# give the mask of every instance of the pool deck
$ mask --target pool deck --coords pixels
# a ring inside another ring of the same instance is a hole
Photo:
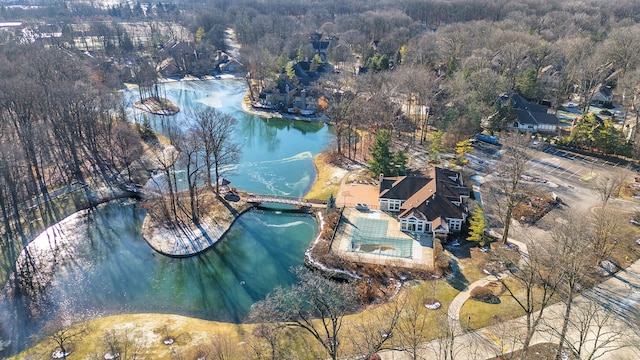
[[[343,215],[344,219],[339,226],[337,233],[332,246],[332,251],[338,254],[342,257],[350,261],[388,266],[396,266],[428,270],[433,268],[433,239],[429,236],[421,236],[419,242],[409,235],[399,230],[399,224],[395,218],[384,212],[378,210],[360,211],[353,208],[345,208]],[[412,241],[412,253],[411,258],[405,258],[377,253],[356,252],[351,250],[351,237],[354,230],[355,220],[360,217],[388,221],[388,225],[386,234],[378,234],[382,237],[385,236],[391,238],[405,238]]]

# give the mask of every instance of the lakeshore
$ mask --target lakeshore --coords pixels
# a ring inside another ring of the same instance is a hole
[[[218,197],[214,194],[207,194],[208,200],[206,210],[197,223],[189,219],[175,221],[170,224],[160,221],[158,217],[147,215],[144,220],[142,227],[142,234],[148,245],[155,251],[163,255],[177,258],[195,256],[205,251],[222,239],[239,217],[247,211],[253,209],[256,205],[246,202],[247,194],[240,191],[236,197],[227,196],[227,200]]]

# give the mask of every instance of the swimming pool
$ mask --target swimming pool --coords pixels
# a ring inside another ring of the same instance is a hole
[[[387,237],[388,224],[388,220],[361,218],[356,218],[354,221],[354,226],[350,236],[350,242],[349,251],[370,254],[385,256],[407,258],[412,258],[412,253],[413,239],[409,238]]]

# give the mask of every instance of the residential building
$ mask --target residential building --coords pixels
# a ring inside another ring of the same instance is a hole
[[[428,175],[420,176],[380,177],[379,205],[381,210],[398,213],[399,226],[402,231],[423,234],[441,234],[445,235],[460,232],[468,214],[466,202],[470,192],[463,184],[460,173],[453,171],[436,167],[429,170]]]
[[[613,95],[610,88],[602,85],[599,85],[595,90],[594,94],[591,99],[591,105],[602,107],[612,104],[613,100]]]
[[[274,107],[282,107],[286,108],[291,106],[295,95],[298,90],[297,87],[290,82],[286,80],[281,80],[274,86],[270,88],[263,90],[260,96],[260,103],[265,106]]]
[[[516,120],[509,127],[524,132],[544,132],[549,133],[557,131],[559,123],[557,116],[548,112],[548,107],[539,104],[531,103],[518,94],[512,94],[512,104],[516,113]]]

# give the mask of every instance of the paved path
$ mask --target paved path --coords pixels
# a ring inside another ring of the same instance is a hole
[[[575,302],[572,312],[574,319],[595,300],[596,304],[604,308],[613,316],[607,324],[600,329],[592,324],[590,335],[591,342],[587,343],[587,351],[593,346],[594,334],[599,330],[601,335],[600,342],[604,345],[597,352],[597,359],[625,360],[638,359],[640,351],[637,347],[640,343],[640,334],[637,330],[640,313],[640,259],[602,283],[580,295]],[[471,284],[463,291],[456,296],[450,305],[448,313],[456,335],[453,347],[454,359],[478,359],[483,360],[521,349],[516,329],[524,326],[525,316],[507,322],[464,333],[460,323],[459,314],[462,306],[469,297],[471,289],[477,286],[482,286],[491,281],[496,280],[495,276],[488,276]],[[557,303],[547,308],[541,325],[532,339],[531,345],[558,341],[557,330],[561,329],[565,307],[563,303]],[[437,339],[423,344],[421,358],[442,358],[441,351],[447,340]],[[394,350],[381,352],[382,360],[394,359],[401,360],[412,358],[409,353]],[[579,332],[571,327],[567,337],[577,344]],[[526,254],[526,244],[510,239],[509,241],[519,246],[522,252]]]
[[[455,326],[455,333],[460,334],[464,332],[461,325],[460,318],[460,312],[463,305],[469,298],[471,292],[474,288],[484,286],[491,282],[499,279],[508,276],[507,271],[496,275],[489,275],[470,284],[453,299],[448,309],[448,317],[453,325]],[[527,247],[524,243],[512,239],[508,239],[508,242],[517,246],[522,254],[527,254]],[[492,231],[490,234],[495,237],[499,238],[500,235]]]
[[[581,308],[585,307],[588,299],[596,299],[599,305],[608,309],[615,317],[611,323],[604,327],[602,341],[609,336],[617,335],[610,344],[599,350],[597,359],[626,360],[639,359],[640,350],[636,347],[640,342],[640,334],[632,330],[631,326],[636,326],[640,315],[640,260],[577,298],[572,314],[578,314]],[[504,323],[461,334],[456,336],[453,347],[454,359],[473,359],[484,360],[517,350],[521,348],[517,335],[517,327],[523,326],[524,316]],[[539,328],[532,340],[531,345],[550,342],[557,343],[558,339],[554,332],[548,329],[560,329],[563,317],[564,304],[557,303],[547,308],[544,318],[544,325]],[[420,357],[424,359],[434,359],[443,358],[441,351],[446,340],[437,339],[423,344]],[[409,353],[394,350],[380,352],[383,360],[393,359],[398,360],[412,359]],[[578,334],[575,330],[569,332],[568,337],[576,341]],[[597,329],[592,327],[591,338]],[[624,334],[620,332],[625,330],[630,330]],[[460,299],[464,298],[461,292]]]

